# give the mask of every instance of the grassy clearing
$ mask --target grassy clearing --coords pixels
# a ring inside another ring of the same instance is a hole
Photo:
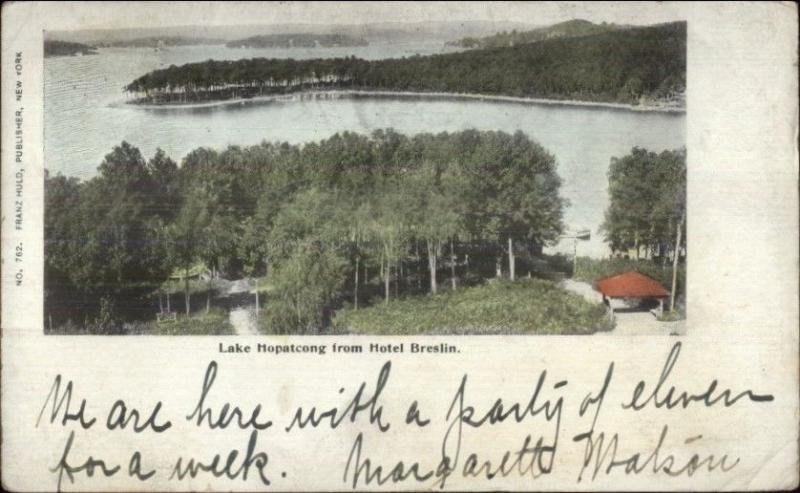
[[[136,324],[127,328],[128,334],[145,335],[234,335],[235,331],[229,320],[228,312],[219,308],[212,308],[207,315],[204,311],[195,313],[188,317],[179,314],[176,321],[167,320]]]
[[[478,286],[445,292],[434,296],[416,296],[359,310],[340,310],[334,320],[334,329],[351,333],[389,335],[444,334],[588,334],[611,328],[603,306],[591,304],[582,298],[559,288],[551,281],[535,279],[522,279],[513,282],[505,280],[491,282]]]

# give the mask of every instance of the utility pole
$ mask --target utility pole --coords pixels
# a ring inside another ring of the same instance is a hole
[[[582,229],[569,234],[561,235],[558,237],[561,239],[574,239],[573,250],[573,272],[572,274],[574,278],[577,271],[577,248],[578,240],[585,241],[590,240],[591,236],[590,230],[586,229]]]
[[[572,240],[574,241],[573,258],[573,278],[576,273],[577,271],[577,248],[578,238],[576,237]]]

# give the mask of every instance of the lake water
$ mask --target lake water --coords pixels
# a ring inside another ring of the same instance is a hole
[[[161,51],[121,48],[100,50],[98,55],[45,59],[45,166],[51,172],[86,178],[93,176],[104,155],[123,139],[138,147],[149,158],[159,146],[176,161],[198,146],[222,148],[228,145],[253,145],[263,140],[299,143],[321,139],[344,130],[368,133],[375,129],[391,127],[402,133],[457,131],[470,128],[526,132],[556,156],[563,182],[561,194],[571,202],[565,213],[565,223],[571,229],[590,228],[592,239],[579,245],[579,255],[603,256],[609,253],[598,232],[608,200],[606,174],[611,157],[627,154],[634,145],[657,151],[685,146],[685,114],[635,112],[625,110],[469,100],[445,100],[410,98],[319,99],[199,108],[145,109],[118,104],[126,100],[122,88],[136,77],[156,68],[211,59],[231,59],[261,57],[285,57],[304,58],[354,55],[371,59],[453,51],[436,42],[421,43],[344,48],[293,49],[229,49],[221,46],[183,47]],[[555,250],[572,252],[571,239]]]

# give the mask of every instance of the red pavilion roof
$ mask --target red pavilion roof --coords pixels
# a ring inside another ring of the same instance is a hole
[[[630,271],[622,274],[601,279],[596,282],[596,288],[603,294],[608,297],[654,298],[660,298],[669,297],[669,294],[659,282],[643,274],[634,271]]]

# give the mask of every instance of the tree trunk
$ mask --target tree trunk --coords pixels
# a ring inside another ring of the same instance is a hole
[[[356,261],[354,277],[354,309],[358,309],[358,298],[359,276],[359,264],[360,258],[356,255]]]
[[[681,216],[677,228],[675,249],[673,263],[672,284],[671,289],[670,312],[674,312],[677,283],[677,272],[682,235],[683,223],[685,219],[685,212],[681,214]]]
[[[186,315],[189,316],[190,314],[190,303],[189,280],[189,269],[187,266],[185,269],[184,285],[185,297],[185,307]]]
[[[510,236],[508,239],[508,249],[509,271],[509,277],[511,281],[515,280],[515,260],[513,248],[513,241]]]
[[[166,293],[166,299],[167,313],[171,313],[170,300],[170,294],[169,289]]]
[[[162,315],[164,313],[163,304],[163,294],[161,290],[159,289],[158,295],[159,307],[159,311]]]
[[[662,257],[662,268],[666,268],[667,263],[667,259],[669,248],[667,243],[662,243],[662,249],[661,253]],[[668,220],[668,224],[667,237],[671,236],[672,232],[672,219],[671,216]]]
[[[385,266],[381,269],[383,270],[385,298],[385,303],[388,304],[390,295],[390,269],[388,255],[385,262]]]
[[[456,276],[456,256],[454,250],[454,243],[452,237],[450,240],[451,274],[451,286],[453,291],[455,291],[457,287]]]
[[[496,278],[499,279],[502,277],[502,257],[497,255],[496,260]]]
[[[258,319],[260,310],[259,289],[259,285],[258,278],[255,278],[254,284],[255,296],[255,317],[257,321]]]
[[[206,311],[205,309],[206,314],[208,314],[210,310],[211,298],[211,291],[212,281],[209,277],[209,280],[207,284],[207,288],[206,307]]]
[[[437,263],[437,259],[436,250],[433,240],[427,240],[428,261],[430,273],[430,294],[434,296],[437,292],[437,281],[436,277]]]
[[[417,260],[416,263],[416,274],[417,280],[416,278],[417,289],[420,290],[422,289],[422,284],[421,280],[423,268],[421,260],[421,256],[419,250],[419,243],[415,240],[415,255]]]

